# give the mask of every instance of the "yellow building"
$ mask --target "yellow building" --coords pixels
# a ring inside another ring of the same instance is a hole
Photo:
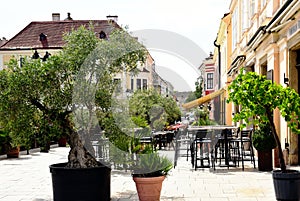
[[[300,0],[231,0],[229,7],[230,11],[228,22],[224,17],[222,20],[217,39],[218,44],[224,49],[221,60],[226,58],[227,62],[222,62],[221,85],[224,84],[223,74],[227,72],[227,79],[226,84],[230,84],[231,80],[234,79],[241,67],[246,67],[246,70],[253,71],[266,76],[269,79],[284,86],[289,86],[295,89],[299,94],[300,90],[299,78],[300,76],[300,12]],[[282,143],[286,145],[287,150],[284,150],[288,157],[286,162],[292,165],[300,164],[299,144],[300,140],[299,136],[292,133],[278,111],[274,111],[274,121]],[[230,116],[239,110],[239,106],[229,104],[226,107],[226,124],[233,124]],[[227,42],[222,42],[225,36]],[[224,30],[228,31],[225,34]],[[276,158],[275,165],[277,165]]]

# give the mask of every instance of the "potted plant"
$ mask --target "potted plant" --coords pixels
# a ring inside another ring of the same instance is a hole
[[[137,159],[133,165],[132,170],[132,176],[135,183],[139,198],[140,201],[156,201],[160,200],[160,196],[163,182],[169,171],[172,169],[173,165],[171,161],[165,156],[161,156],[155,151],[151,148],[145,149],[148,151],[144,151],[143,154],[138,154]]]
[[[300,172],[296,170],[287,169],[285,163],[281,144],[273,118],[273,113],[275,109],[279,110],[281,115],[286,121],[288,126],[293,133],[300,134],[299,124],[300,108],[299,106],[300,100],[299,94],[294,90],[289,87],[283,87],[282,85],[274,83],[270,80],[267,80],[265,76],[259,75],[254,72],[245,72],[243,68],[238,75],[228,87],[229,93],[229,97],[227,101],[241,106],[239,111],[233,118],[234,121],[243,121],[240,126],[245,127],[247,123],[252,123],[255,125],[261,122],[266,122],[270,124],[270,127],[278,149],[278,155],[280,166],[280,170],[272,170],[275,192],[277,200],[300,200]]]
[[[133,69],[144,60],[146,53],[145,48],[134,38],[112,22],[111,27],[105,27],[110,32],[109,40],[101,39],[96,35],[92,25],[88,27],[82,26],[65,34],[64,38],[65,44],[62,51],[49,57],[46,61],[24,57],[21,68],[18,58],[12,58],[5,70],[0,71],[0,119],[4,126],[15,131],[15,135],[37,133],[44,135],[52,135],[56,133],[67,136],[70,147],[68,162],[50,165],[53,188],[53,196],[55,201],[79,200],[92,201],[97,200],[110,201],[110,167],[98,162],[93,153],[93,149],[88,149],[91,145],[91,140],[87,137],[91,135],[91,130],[97,127],[97,124],[114,124],[115,122],[106,122],[106,118],[111,116],[112,99],[108,98],[114,93],[113,76],[123,70],[129,71]],[[47,129],[54,129],[56,132],[47,132]],[[21,132],[28,129],[33,132]],[[41,133],[41,122],[44,128]],[[106,133],[110,138],[110,133]]]
[[[0,154],[2,153],[6,153],[8,159],[9,158],[19,158],[20,146],[12,144],[12,141],[10,135],[9,137],[9,132],[3,131],[5,130],[0,130]]]
[[[258,170],[261,171],[271,171],[273,170],[272,159],[272,150],[276,147],[276,143],[274,138],[271,132],[271,129],[269,124],[264,124],[260,123],[258,128],[255,129],[252,135],[252,141],[253,145],[257,151],[258,155]]]

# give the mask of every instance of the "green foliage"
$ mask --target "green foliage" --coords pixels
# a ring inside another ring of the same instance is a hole
[[[171,97],[164,97],[154,90],[145,90],[141,91],[136,91],[130,99],[129,104],[129,112],[130,116],[135,117],[139,119],[147,121],[147,124],[153,129],[160,130],[166,126],[166,125],[173,124],[181,115],[180,109],[177,105],[175,100]]]
[[[168,173],[173,167],[173,165],[171,161],[165,156],[161,156],[156,152],[151,153],[141,154],[137,156],[138,158],[136,162],[133,166],[133,176],[138,177],[151,177],[162,176],[166,176]]]
[[[203,89],[202,87],[203,81],[202,79],[199,83],[198,80],[196,83],[195,81],[195,86],[196,88],[194,92],[194,94],[196,98],[197,99],[202,97]]]
[[[143,128],[148,126],[148,122],[140,116],[132,116],[131,119],[137,127],[142,127]]]
[[[259,75],[253,72],[252,71],[244,74],[242,70],[236,79],[235,79],[229,87],[229,97],[227,102],[232,102],[237,105],[241,105],[241,110],[234,116],[233,121],[245,120],[245,124],[241,125],[245,128],[246,124],[252,123],[256,125],[260,122],[269,122],[267,115],[267,111],[272,111],[276,108],[280,109],[281,114],[287,122],[292,131],[296,133],[300,134],[300,129],[298,129],[298,118],[300,115],[300,99],[299,95],[295,90],[288,87],[284,87],[269,80],[267,80],[265,76]]]
[[[209,125],[216,125],[218,124],[214,121],[210,119],[209,118],[209,110],[205,107],[202,109],[198,108],[195,110],[195,114],[196,120],[192,125],[194,126]]]
[[[252,124],[256,125],[261,124],[269,124],[278,149],[278,153],[281,170],[285,172],[286,168],[283,156],[280,139],[279,139],[273,119],[273,113],[275,109],[279,110],[281,115],[285,120],[289,128],[295,133],[300,134],[299,124],[300,108],[300,96],[295,90],[288,87],[284,87],[281,85],[266,79],[266,76],[259,75],[254,72],[250,72],[244,73],[244,69],[242,69],[236,78],[228,88],[229,92],[229,97],[226,102],[232,102],[237,105],[240,105],[240,112],[236,113],[233,119],[235,121],[242,121],[241,128],[246,127],[247,124]]]
[[[3,131],[5,130],[0,130],[0,154],[2,154],[6,153],[10,146],[10,143],[11,139],[8,132]]]
[[[124,30],[113,30],[109,36],[109,40],[101,40],[95,35],[92,24],[88,29],[83,26],[64,35],[64,39],[66,43],[61,52],[48,58],[45,62],[38,59],[25,58],[21,68],[17,59],[13,58],[8,65],[7,69],[0,71],[0,123],[9,133],[12,138],[12,143],[16,145],[28,145],[35,135],[41,140],[47,141],[53,138],[59,138],[61,135],[69,137],[80,129],[85,129],[88,133],[95,125],[99,121],[101,127],[105,129],[110,128],[114,136],[123,132],[116,126],[109,126],[116,124],[112,119],[111,105],[113,104],[112,95],[116,86],[112,83],[114,74],[124,69],[129,71],[135,69],[138,63],[145,61],[146,50],[136,39],[132,37]],[[85,108],[75,114],[79,116],[73,115],[74,108],[80,104]],[[96,112],[98,121],[94,119]],[[95,93],[91,97],[91,91]],[[98,110],[94,111],[95,105]],[[83,73],[88,71],[88,75]],[[87,80],[82,79],[89,77]]]
[[[189,94],[185,101],[183,102],[187,103],[197,99],[197,98],[193,92],[189,93]]]
[[[259,129],[257,129],[253,132],[252,137],[253,145],[256,149],[257,150],[268,150],[276,148],[276,142],[272,134],[272,132],[269,124],[260,124]]]

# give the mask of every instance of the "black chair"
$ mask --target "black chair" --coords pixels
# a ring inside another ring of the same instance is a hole
[[[174,150],[175,147],[174,146],[173,139],[174,141],[175,132],[173,131],[168,131],[166,135],[166,148],[167,146],[170,150],[171,145]]]
[[[224,129],[216,131],[214,138],[214,147],[212,155],[212,163],[214,170],[215,168],[215,166],[218,162],[219,166],[224,166],[229,168],[231,166],[235,167],[236,165],[236,159],[232,156],[233,151],[231,143],[232,135],[232,129]]]
[[[175,144],[175,149],[174,164],[174,168],[176,167],[178,158],[181,157],[186,157],[186,161],[188,161],[189,157],[191,157],[191,149],[192,139],[187,130],[188,129],[181,128],[180,129],[174,132],[174,136],[173,140]]]
[[[207,130],[198,130],[194,132],[195,138],[193,142],[192,157],[192,161],[193,161],[192,165],[194,166],[195,170],[198,168],[210,168],[210,164],[211,144],[211,132]]]
[[[237,162],[238,166],[240,161],[242,164],[242,170],[244,170],[244,162],[246,161],[250,161],[253,165],[255,169],[255,163],[254,150],[252,142],[252,130],[248,129],[250,130],[238,130],[238,132],[235,138],[231,139],[231,149],[232,157],[234,157]]]

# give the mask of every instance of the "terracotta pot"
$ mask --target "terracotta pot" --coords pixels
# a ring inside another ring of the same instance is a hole
[[[58,146],[61,147],[66,147],[67,141],[66,137],[62,137],[58,139]]]
[[[20,147],[16,147],[9,149],[9,151],[7,153],[7,158],[18,158],[19,157]]]
[[[139,198],[140,201],[159,201],[160,199],[162,184],[163,180],[164,182],[165,176],[160,176],[158,177],[133,177],[134,182],[135,182]]]

